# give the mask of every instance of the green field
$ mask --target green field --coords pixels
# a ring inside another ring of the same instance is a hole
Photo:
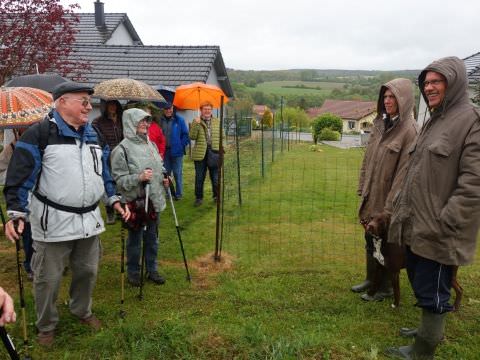
[[[293,95],[291,94],[300,95],[304,94],[313,95],[326,95],[330,94],[331,90],[338,88],[343,88],[344,83],[324,82],[316,82],[294,81],[272,81],[258,84],[255,89],[263,91],[266,93],[281,95]],[[308,88],[320,87],[320,90],[316,89],[311,89],[293,88],[289,86],[298,86],[303,85]]]
[[[193,208],[193,164],[185,161],[185,198],[176,204],[193,279],[191,284],[185,281],[185,274],[170,209],[166,209],[161,218],[160,271],[168,279],[164,286],[146,285],[143,302],[137,299],[138,290],[127,285],[124,320],[120,318],[120,225],[109,226],[102,237],[104,251],[94,297],[93,311],[104,323],[104,329],[96,333],[78,324],[64,304],[68,297],[68,274],[59,296],[60,320],[56,342],[52,349],[42,349],[33,340],[29,351],[33,359],[303,359],[383,359],[382,350],[389,345],[400,345],[410,342],[398,336],[399,327],[416,325],[419,313],[404,272],[401,276],[401,308],[391,309],[390,302],[366,303],[348,290],[350,286],[363,278],[363,242],[361,230],[355,219],[357,201],[354,184],[362,154],[358,149],[339,150],[321,144],[316,152],[307,144],[292,145],[291,151],[276,155],[275,162],[267,167],[265,179],[261,178],[253,144],[247,141],[241,146],[252,151],[242,165],[243,206],[239,208],[235,191],[237,184],[232,172],[236,165],[230,152],[227,159],[224,256],[221,263],[214,263],[211,258],[215,235],[215,206],[207,200],[202,207]],[[439,348],[436,359],[478,359],[480,316],[479,263],[459,270],[459,280],[465,291],[461,311],[448,315],[446,339]],[[2,239],[0,243],[0,284],[16,295],[15,258],[14,247]],[[30,283],[26,283],[27,305],[30,337],[34,339],[34,314]],[[21,349],[20,318],[15,325],[7,328]],[[211,195],[207,181],[206,199]]]

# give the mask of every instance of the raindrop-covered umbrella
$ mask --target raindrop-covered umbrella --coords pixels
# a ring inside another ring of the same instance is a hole
[[[209,101],[213,106],[213,108],[219,108],[221,105],[221,98],[223,95],[224,103],[228,102],[228,98],[220,88],[216,86],[198,82],[190,84],[178,86],[176,89],[175,96],[173,104],[180,109],[198,110],[202,102]]]
[[[53,99],[50,93],[40,89],[27,87],[0,87],[0,128],[7,129],[25,128],[36,122],[40,121],[51,108],[53,103]]]
[[[122,78],[118,79],[113,79],[104,81],[98,84],[94,88],[94,92],[93,96],[107,101],[111,100],[147,101],[154,102],[165,102],[165,100],[158,91],[157,91],[151,86],[143,82],[129,78]]]
[[[57,74],[51,73],[44,74],[34,74],[19,76],[14,78],[7,82],[4,86],[11,87],[28,87],[40,89],[51,93],[56,86],[69,80]]]

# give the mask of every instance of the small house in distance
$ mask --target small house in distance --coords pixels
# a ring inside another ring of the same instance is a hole
[[[314,118],[325,113],[330,113],[339,116],[343,122],[343,133],[357,132],[359,133],[362,131],[369,132],[374,119],[376,115],[376,111],[377,103],[370,101],[338,100],[333,100],[327,99],[321,107],[307,109],[307,114],[312,118]]]

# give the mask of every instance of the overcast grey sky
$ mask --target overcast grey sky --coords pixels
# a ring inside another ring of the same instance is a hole
[[[307,68],[326,69],[376,69],[381,70],[404,69],[421,69],[433,60],[441,57],[453,55],[463,58],[480,51],[480,0],[253,0],[103,0],[106,12],[125,12],[145,45],[220,45],[226,67],[246,70]],[[94,12],[94,0],[60,0],[63,5],[77,2],[81,7],[81,12]]]

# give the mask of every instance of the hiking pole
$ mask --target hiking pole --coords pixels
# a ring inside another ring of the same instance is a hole
[[[186,280],[187,278],[187,281],[191,282],[191,278],[189,272],[188,265],[186,257],[182,240],[180,230],[173,200],[170,187],[168,187],[167,190],[170,200],[172,211],[174,217],[175,225],[178,237],[181,250],[185,267],[187,275]],[[171,178],[166,175],[165,173],[164,177],[169,179],[169,183],[171,183]]]
[[[145,232],[147,231],[148,217],[149,191],[150,193],[150,182],[146,180],[145,187],[145,209],[144,207],[145,215],[145,224],[143,228],[143,230],[141,242],[142,251],[141,256],[141,271],[140,278],[139,299],[142,300],[143,298],[144,273],[145,263]]]
[[[0,329],[0,336],[5,347],[12,360],[20,360],[20,358],[18,354],[10,337],[3,326],[1,326]]]
[[[24,292],[23,281],[21,273],[20,252],[20,247],[19,240],[15,240],[16,251],[17,273],[19,289],[20,302],[22,318],[23,340],[25,348],[28,344],[27,327],[25,304]]]
[[[19,239],[15,240],[16,253],[17,273],[19,289],[20,302],[22,318],[23,342],[25,350],[25,353],[27,353],[28,340],[27,331],[27,323],[25,305],[24,291],[23,282],[21,271],[22,266],[20,260],[20,248]],[[14,222],[14,226],[17,233],[18,233],[18,220]],[[26,354],[25,358],[29,358]]]
[[[125,254],[125,224],[123,220],[121,223],[121,231],[120,229],[121,235],[121,301],[120,299],[121,308],[119,314],[120,317],[123,318],[127,315],[124,309],[125,289],[125,258],[124,260]]]

